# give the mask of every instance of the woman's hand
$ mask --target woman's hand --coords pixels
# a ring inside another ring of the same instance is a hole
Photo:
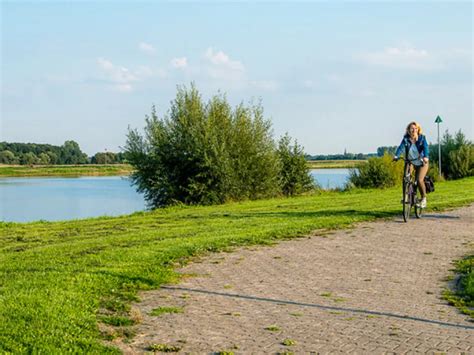
[[[423,160],[424,164],[428,164],[429,159],[426,157],[424,157]]]

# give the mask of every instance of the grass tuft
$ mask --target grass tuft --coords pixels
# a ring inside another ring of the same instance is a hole
[[[163,314],[170,313],[183,313],[183,308],[181,307],[160,307],[153,309],[150,313],[151,316],[159,316]]]

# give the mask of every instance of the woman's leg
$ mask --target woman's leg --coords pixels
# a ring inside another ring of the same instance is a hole
[[[424,181],[424,179],[427,173],[429,168],[429,164],[425,163],[424,165],[416,168],[416,178],[418,185],[419,190],[422,198],[426,198],[426,189]]]

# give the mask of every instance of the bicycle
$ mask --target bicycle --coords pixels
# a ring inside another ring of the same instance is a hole
[[[415,210],[415,215],[417,218],[421,218],[423,209],[418,202],[422,199],[417,197],[418,184],[412,173],[412,169],[411,166],[413,166],[412,160],[401,157],[399,158],[405,161],[404,167],[403,188],[403,197],[402,201],[403,205],[403,216],[404,222],[408,222],[411,212],[413,205]]]

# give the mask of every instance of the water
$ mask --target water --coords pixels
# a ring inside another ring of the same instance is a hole
[[[132,213],[138,211],[144,210],[146,206],[143,196],[137,193],[126,177],[82,177],[78,178],[0,178],[0,220],[5,221],[23,222],[39,220],[46,220],[51,221],[77,219],[102,216],[114,216]]]
[[[310,171],[313,178],[317,181],[321,188],[326,189],[343,188],[348,181],[349,173],[349,169],[344,169],[339,168],[335,169],[313,169]]]
[[[126,177],[82,177],[78,178],[0,178],[0,221],[23,222],[42,220],[52,221],[78,219],[102,216],[116,216],[145,210],[146,206],[143,195],[137,193]],[[349,174],[349,169],[313,169],[310,173],[323,189],[343,187]]]

